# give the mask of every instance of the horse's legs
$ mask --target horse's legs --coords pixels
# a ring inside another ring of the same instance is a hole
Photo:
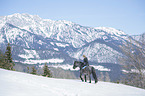
[[[86,75],[84,75],[85,79],[85,82],[87,82]]]
[[[90,82],[88,83],[91,83],[91,75],[90,74],[88,75]]]
[[[84,81],[82,77],[82,73],[80,71],[80,77],[83,83],[83,81]]]

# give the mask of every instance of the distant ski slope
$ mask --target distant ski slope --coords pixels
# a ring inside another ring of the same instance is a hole
[[[0,69],[0,96],[145,96],[145,90],[133,87],[120,84],[116,84],[107,82],[100,82],[100,81],[96,84],[94,84],[94,81],[92,84],[88,83],[81,82],[80,80],[75,80],[61,79],[49,78],[23,73],[13,71],[3,70],[5,69]]]

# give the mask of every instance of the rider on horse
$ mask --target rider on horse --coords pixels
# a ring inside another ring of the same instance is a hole
[[[82,70],[83,69],[88,66],[89,66],[88,60],[86,56],[84,55],[83,54],[84,59],[82,60],[84,61],[82,66],[83,66]]]

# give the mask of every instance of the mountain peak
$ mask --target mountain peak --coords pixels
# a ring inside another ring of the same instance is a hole
[[[121,44],[120,41],[124,41],[126,37],[125,33],[119,30],[109,27],[98,27],[94,28],[82,26],[78,24],[71,22],[72,21],[60,20],[55,21],[48,19],[43,19],[41,18],[37,15],[30,15],[25,13],[21,14],[17,13],[15,14],[3,17],[0,18],[0,33],[6,33],[1,35],[1,39],[8,41],[12,44],[21,46],[25,48],[28,48],[36,50],[39,49],[43,50],[46,49],[53,49],[63,51],[71,57],[75,58],[79,56],[79,57],[86,52],[87,54],[85,55],[89,55],[90,60],[96,60],[96,58],[99,58],[101,62],[117,62],[113,59],[108,58],[108,56],[104,59],[103,55],[104,57],[107,54],[111,55],[110,54],[112,53],[113,58],[117,58],[114,56],[118,55],[118,50],[116,51],[118,44]],[[68,46],[67,47],[63,47],[60,45],[65,45],[68,44]],[[54,42],[55,39],[58,42]],[[2,43],[6,43],[8,42],[4,42]],[[102,54],[101,56],[98,54]],[[97,61],[94,62],[98,62],[99,60]],[[111,52],[114,51],[114,53]],[[102,53],[105,52],[107,53]],[[19,54],[21,53],[16,53]],[[42,55],[44,54],[43,52]]]
[[[128,35],[123,32],[123,31],[115,29],[116,28],[108,27],[95,27],[95,29],[99,29],[105,31],[110,34],[113,35],[119,36],[122,35]]]
[[[109,34],[110,34],[117,38],[116,36],[121,36],[126,34],[122,31],[109,27],[99,27],[93,28],[82,26],[78,24],[71,22],[72,21],[60,20],[55,21],[48,19],[43,19],[41,18],[37,15],[30,15],[26,13],[20,14],[21,13],[17,13],[12,15],[6,16],[5,15],[5,19],[0,19],[0,23],[1,22],[9,23],[22,29],[24,29],[34,34],[53,39],[55,39],[62,42],[66,42],[72,45],[76,48],[81,47],[87,43],[88,43],[98,38],[103,38],[101,37],[105,35],[101,35],[104,34],[108,35]],[[94,30],[97,29],[99,30]],[[101,29],[101,33],[100,31]],[[107,34],[105,33],[109,33]],[[105,38],[107,37],[103,37]]]
[[[32,17],[30,18],[34,17],[38,17],[41,18],[37,15],[31,15],[27,13],[21,13],[23,14],[17,13],[14,14],[6,16],[9,18],[12,17],[18,17],[19,18],[23,16],[26,17]]]

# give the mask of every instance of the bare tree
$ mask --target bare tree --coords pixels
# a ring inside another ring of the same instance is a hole
[[[130,37],[129,36],[129,41],[128,41],[122,46],[119,47],[122,49],[123,55],[121,59],[120,57],[120,63],[123,64],[124,68],[126,71],[126,77],[124,82],[127,84],[134,86],[141,87],[141,88],[145,88],[145,41],[144,43],[145,39],[145,34],[143,37],[142,35],[139,41],[137,41],[135,40]]]
[[[106,77],[105,75],[105,81],[110,82],[110,80],[111,82],[110,77],[108,72],[105,73]]]
[[[99,79],[100,81],[104,81],[105,77],[104,79],[104,75],[103,72],[100,72],[100,76]]]

